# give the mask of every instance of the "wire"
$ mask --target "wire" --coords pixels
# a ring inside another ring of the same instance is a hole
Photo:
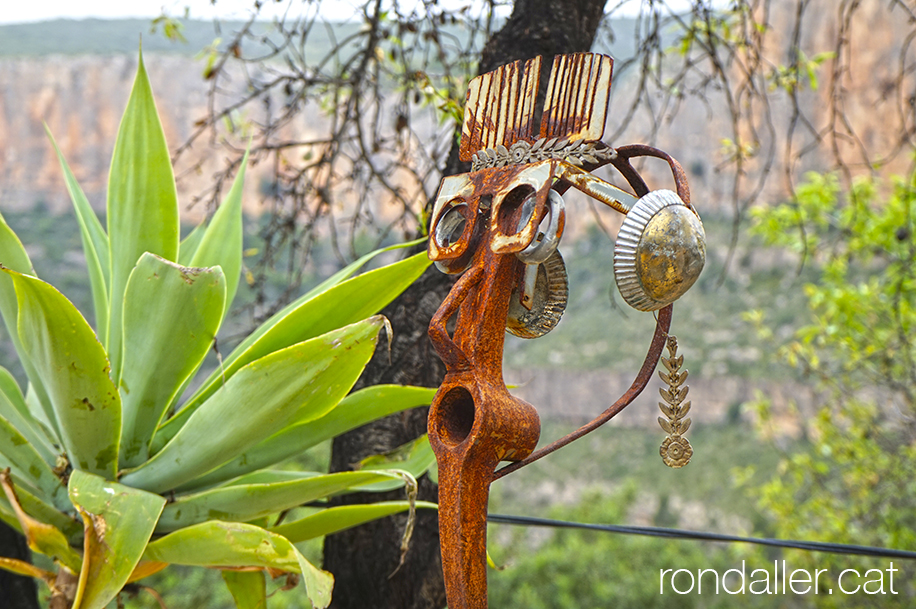
[[[488,514],[488,522],[508,525],[581,529],[635,535],[720,542],[740,542],[768,546],[830,553],[892,558],[912,559],[916,560],[916,552],[866,546],[834,543],[746,537],[731,535],[667,528],[593,524],[572,522],[540,518],[492,514]]]

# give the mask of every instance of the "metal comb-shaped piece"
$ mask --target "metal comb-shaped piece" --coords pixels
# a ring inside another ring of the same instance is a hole
[[[555,57],[551,71],[540,126],[535,132],[535,109],[541,65],[540,58],[508,64],[471,81],[466,102],[459,157],[463,161],[471,161],[476,153],[489,151],[511,161],[511,145],[519,143],[534,144],[541,139],[541,154],[558,153],[569,144],[580,140],[599,141],[604,131],[614,59],[605,55],[579,53]],[[565,143],[559,150],[554,150],[556,142]]]
[[[534,106],[536,102],[541,62],[541,57],[523,61],[516,61],[473,79],[469,84],[463,124],[459,157],[463,161],[470,161],[475,152],[485,149],[500,146],[522,140],[532,142],[537,139],[534,123]]]
[[[540,138],[562,138],[571,142],[578,140],[600,140],[604,132],[612,75],[613,59],[605,55],[585,53],[556,56],[551,72],[540,129]]]

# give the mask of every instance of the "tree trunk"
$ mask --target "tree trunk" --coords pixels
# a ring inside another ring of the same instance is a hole
[[[400,542],[406,520],[405,515],[386,518],[330,536],[326,539],[324,547],[324,567],[335,575],[332,609],[441,609],[446,603],[441,567],[436,514],[424,510],[419,513],[411,544],[404,563],[398,570]],[[540,97],[544,91],[551,58],[557,54],[588,51],[593,42],[606,0],[517,0],[507,24],[489,40],[482,53],[478,73],[484,73],[513,61],[543,55],[546,61]],[[382,383],[412,384],[433,387],[440,385],[445,371],[426,334],[430,319],[451,288],[454,279],[431,267],[420,279],[383,311],[393,324],[394,338],[389,364],[387,345],[381,344],[356,387]],[[345,471],[366,456],[391,450],[426,433],[427,408],[414,410],[391,416],[336,438],[332,443],[331,471]],[[353,494],[335,500],[334,504],[361,503],[405,498],[402,490],[386,494]],[[459,162],[457,144],[450,151],[444,176],[469,171],[469,166]],[[437,488],[425,475],[420,481],[420,500],[437,501]]]
[[[0,597],[3,601],[0,605],[6,609],[38,609],[37,584],[33,578],[22,576],[0,569]],[[24,538],[20,533],[5,523],[0,522],[0,556],[31,562],[31,554]]]

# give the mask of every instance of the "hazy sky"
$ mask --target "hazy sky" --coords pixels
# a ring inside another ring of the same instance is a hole
[[[130,17],[153,18],[162,14],[163,10],[173,16],[182,16],[187,6],[191,18],[208,20],[217,17],[225,19],[245,19],[249,17],[255,0],[217,0],[215,6],[208,0],[0,0],[0,23],[32,22],[60,18],[80,19],[89,17],[104,18],[121,18]],[[325,0],[320,4],[322,15],[333,20],[347,20],[358,16],[359,0]],[[262,0],[261,17],[268,19],[281,15],[288,1]],[[636,13],[645,0],[626,0],[623,7],[614,12],[619,15]],[[439,0],[442,6],[480,5],[482,0]],[[690,5],[690,0],[668,0],[668,5],[679,11]],[[312,3],[303,1],[293,3],[298,10]],[[725,0],[716,0],[713,4],[722,5]],[[402,7],[412,0],[401,0]],[[618,1],[607,3],[616,7]],[[413,0],[419,4],[421,0]]]
[[[172,16],[182,16],[186,6],[190,11],[190,17],[198,19],[211,19],[215,16],[244,19],[250,16],[254,0],[218,0],[215,6],[208,0],[0,0],[0,23],[32,22],[58,18],[69,18],[78,19],[90,17],[109,18],[141,17],[150,18],[160,15],[164,9]],[[348,0],[332,0],[321,4],[327,5],[327,13],[333,11],[338,19],[344,19],[353,15],[352,2]],[[271,0],[264,0],[261,13],[267,18],[275,16],[281,8],[286,6],[286,2],[276,3]]]

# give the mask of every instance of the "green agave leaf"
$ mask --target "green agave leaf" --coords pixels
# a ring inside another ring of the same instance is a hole
[[[0,416],[6,419],[28,442],[38,453],[47,464],[56,464],[56,451],[43,431],[32,417],[24,398],[14,378],[5,368],[0,367]]]
[[[0,365],[0,394],[7,399],[9,408],[19,413],[20,417],[26,420],[31,420],[31,415],[21,390],[17,382],[11,373],[5,368]]]
[[[265,334],[275,325],[306,302],[349,278],[367,263],[379,254],[412,246],[425,241],[425,238],[376,250],[365,255],[348,265],[272,316],[241,342],[224,362],[222,367],[212,373],[202,384],[198,391],[188,399],[180,412],[164,423],[154,438],[151,450],[153,454],[157,453],[177,432],[193,411],[194,403],[202,401],[198,399],[203,389],[211,385],[225,380],[224,373],[226,364],[234,361]],[[204,225],[200,224],[192,232],[185,240],[188,244],[188,248],[196,248],[202,238]]]
[[[395,385],[376,385],[356,391],[345,398],[325,416],[312,421],[294,424],[271,436],[234,458],[223,466],[182,486],[179,490],[211,486],[247,473],[262,469],[302,453],[306,449],[363,425],[373,420],[411,408],[430,405],[437,389]]]
[[[62,450],[58,448],[62,445],[59,437],[59,433],[55,431],[57,424],[56,420],[52,421],[49,417],[34,385],[29,382],[24,400],[32,419],[48,439],[56,453],[60,454]],[[53,416],[53,410],[50,406],[50,402],[45,392],[44,400],[48,401],[48,411]],[[24,362],[27,356],[23,351],[20,357],[20,362]],[[34,369],[30,362],[29,366],[33,371]]]
[[[24,510],[15,490],[11,477],[7,471],[1,471],[0,476],[0,482],[7,500],[19,523],[19,527],[26,538],[29,548],[60,562],[74,573],[78,573],[81,566],[82,560],[79,554],[71,548],[66,535],[58,528],[34,518]]]
[[[303,297],[271,318],[236,348],[219,369],[215,370],[189,400],[179,413],[164,425],[160,431],[163,441],[172,436],[194,410],[240,368],[253,361],[275,351],[324,333],[376,313],[389,303],[419,276],[430,263],[425,252],[391,265],[365,273],[334,286],[312,298]]]
[[[306,560],[290,541],[282,536],[249,524],[210,521],[181,529],[149,544],[144,555],[145,560],[192,566],[221,567],[241,567],[250,566],[279,569],[284,571],[301,573],[311,603],[317,609],[323,609],[329,605],[334,578],[328,573],[317,569]]]
[[[290,470],[279,470],[263,469],[234,479],[226,483],[226,486],[233,485],[258,484],[268,484],[278,482],[285,482],[304,479],[319,476],[326,475],[328,472],[313,472]]]
[[[0,568],[17,574],[42,580],[50,586],[57,580],[55,574],[41,569],[27,562],[16,559],[8,558],[0,556]]]
[[[30,381],[36,407],[32,416],[40,415],[59,438],[58,426],[41,378],[35,369],[24,350],[17,330],[18,318],[18,303],[14,285],[8,274],[0,273],[0,310],[10,338]],[[25,275],[35,275],[31,262],[19,239],[6,223],[4,218],[0,214],[0,264],[4,267]]]
[[[96,327],[101,343],[106,344],[107,340],[109,307],[108,294],[110,258],[108,237],[66,161],[46,123],[45,130],[56,153],[64,174],[65,182],[79,223],[82,244],[85,255],[94,307]]]
[[[233,300],[240,280],[243,248],[242,199],[244,180],[248,159],[248,152],[246,151],[238,173],[228,194],[213,216],[203,235],[191,261],[190,266],[196,267],[221,266],[226,278],[227,292],[224,315],[228,310]]]
[[[325,509],[300,519],[268,529],[272,532],[282,535],[294,543],[300,543],[307,540],[331,534],[381,518],[410,510],[410,501],[392,501],[367,504],[339,506]],[[438,509],[437,504],[418,500],[415,504],[416,508]]]
[[[284,314],[297,308],[299,304],[317,296],[351,277],[366,264],[380,254],[407,248],[426,242],[428,238],[424,237],[418,239],[381,248],[368,253],[346,266],[329,277],[310,290],[301,297],[283,309],[266,322],[256,332],[269,329],[270,320],[282,318]]]
[[[226,281],[220,268],[195,268],[183,267],[146,252],[141,257],[126,286],[124,309],[124,366],[119,386],[122,404],[121,467],[134,467],[146,461],[149,455],[149,443],[158,424],[172,400],[203,361],[212,344],[221,323],[226,295]]]
[[[162,492],[179,486],[222,465],[247,449],[294,422],[311,420],[323,416],[346,395],[373,353],[379,331],[388,320],[376,316],[260,358],[242,369],[192,415],[187,423],[163,449],[143,465],[124,474],[121,479],[123,483],[155,492]]]
[[[22,484],[26,484],[50,501],[59,509],[68,509],[64,486],[59,478],[55,475],[50,466],[39,454],[23,435],[4,417],[0,416],[0,469],[10,468],[13,475]]]
[[[349,471],[308,477],[297,480],[257,484],[233,485],[178,498],[166,506],[156,528],[157,533],[168,532],[210,519],[247,522],[319,499],[383,481],[394,481],[403,486],[403,481],[396,476],[382,471],[353,472]]]
[[[429,443],[428,436],[424,435],[384,454],[374,455],[362,460],[356,469],[360,471],[374,471],[397,470],[406,472],[415,478],[418,478],[428,471],[436,462],[435,456]],[[358,489],[365,491],[382,492],[401,487],[391,479],[367,485]]]
[[[1,494],[0,496],[0,521],[4,522],[13,529],[21,533],[22,533],[21,527],[8,501],[5,500]]]
[[[57,290],[36,278],[5,270],[5,274],[14,281],[19,307],[19,336],[40,378],[46,379],[48,396],[60,428],[62,441],[73,468],[115,479],[120,431],[121,408],[119,396],[108,374],[108,363],[104,349],[88,324],[73,305]]]
[[[178,264],[185,266],[191,266],[191,261],[202,240],[208,226],[205,219],[193,229],[180,243],[179,249]]]
[[[122,354],[122,304],[129,275],[143,253],[150,252],[172,261],[177,258],[179,239],[179,221],[176,189],[169,153],[141,53],[139,57],[137,73],[128,103],[121,122],[115,146],[109,175],[107,209],[108,234],[110,239],[111,279],[108,349],[112,366],[113,378],[120,378]]]
[[[30,492],[14,480],[13,487],[22,510],[30,516],[41,522],[47,523],[62,531],[72,544],[78,544],[82,538],[82,528],[81,524],[47,503]],[[6,498],[0,493],[0,504],[7,513],[15,513],[14,508]]]
[[[69,481],[69,496],[83,518],[85,530],[83,563],[73,609],[103,609],[124,586],[143,554],[166,500],[162,497],[105,480],[89,473],[74,470]]]
[[[5,274],[14,280],[19,307],[19,336],[36,371],[47,383],[47,391],[55,419],[59,423],[62,442],[73,467],[114,479],[118,460],[118,443],[121,425],[121,403],[116,389],[108,376],[108,363],[104,349],[83,317],[63,294],[39,279],[6,270]]]
[[[237,609],[266,609],[267,605],[266,584],[264,571],[241,571],[223,570],[221,574],[236,604]]]

